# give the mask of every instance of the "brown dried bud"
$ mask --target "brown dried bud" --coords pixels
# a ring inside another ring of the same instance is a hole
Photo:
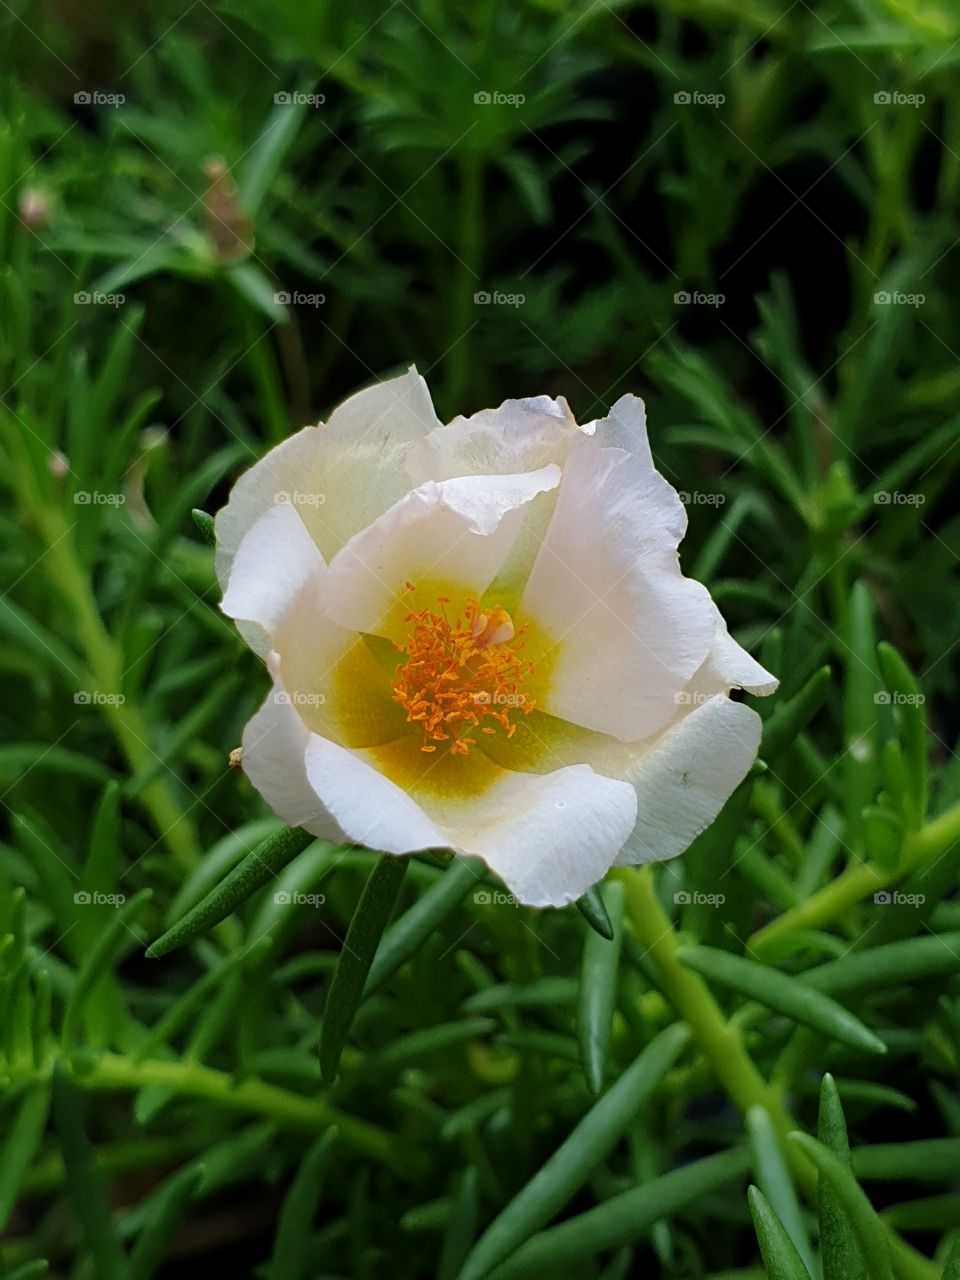
[[[222,157],[211,157],[205,162],[204,171],[207,181],[207,186],[204,198],[206,217],[206,229],[216,262],[225,264],[239,261],[249,256],[253,252],[254,242],[252,223],[239,204],[235,187]]]

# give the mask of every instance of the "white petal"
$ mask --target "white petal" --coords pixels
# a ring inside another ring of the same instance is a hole
[[[734,687],[744,689],[755,695],[767,696],[775,692],[780,681],[772,675],[730,636],[724,619],[718,610],[715,637],[706,661],[692,682],[696,687],[707,689],[711,692],[726,691]]]
[[[456,417],[449,425],[440,427],[412,446],[408,455],[408,471],[414,483],[419,484],[428,479],[443,480],[461,476],[517,473],[540,468],[551,462],[562,463],[572,447],[584,440],[582,429],[578,427],[565,400],[540,397],[505,401],[499,408],[480,411],[470,417]]]
[[[388,634],[412,605],[404,583],[430,579],[461,584],[478,598],[496,575],[519,531],[525,508],[540,494],[556,488],[561,474],[555,465],[533,472],[517,475],[466,477],[437,483],[430,481],[410,492],[376,522],[353,538],[330,563],[328,582],[331,614],[339,624],[357,631]]]
[[[246,533],[233,560],[221,607],[223,613],[237,621],[248,644],[262,657],[273,647],[273,638],[303,591],[317,591],[326,567],[316,546],[296,510],[290,505],[282,504],[268,509]]]
[[[619,449],[580,448],[571,455],[565,467],[554,514],[523,595],[521,613],[545,630],[553,644],[545,662],[555,659],[546,694],[537,700],[542,710],[625,741],[636,741],[661,729],[676,715],[677,697],[706,658],[715,633],[715,610],[706,588],[682,575],[675,550],[686,528],[686,514],[674,489],[642,460]]]
[[[636,817],[636,796],[629,784],[603,776],[584,763],[540,775],[509,772],[473,802],[466,804],[458,817],[457,844],[463,853],[477,855],[495,872],[522,903],[534,907],[562,906],[577,899],[604,876],[633,828]]]
[[[638,801],[637,825],[616,861],[621,865],[663,860],[678,855],[715,819],[726,800],[747,774],[757,754],[762,721],[751,708],[718,695],[678,719],[657,741],[623,770],[621,775],[635,785]]]
[[[370,524],[410,488],[404,465],[409,445],[439,426],[424,380],[412,369],[405,374],[359,391],[335,409],[326,425],[305,428],[271,450],[236,482],[227,505],[218,513],[216,521],[217,548],[216,565],[221,584],[225,586],[232,559],[249,528],[271,507],[285,499],[295,505],[324,557],[329,560],[356,532]]]
[[[352,840],[397,853],[438,846],[482,859],[523,903],[533,906],[559,906],[578,898],[607,872],[634,826],[637,798],[631,784],[600,775],[584,763],[540,775],[503,770],[474,750],[466,757],[433,757],[420,753],[420,739],[412,735],[376,751],[343,752],[313,737],[306,753],[310,780]]]
[[[635,455],[649,471],[653,469],[653,463],[646,426],[645,406],[643,400],[633,394],[626,394],[615,403],[606,417],[589,425],[597,446],[620,448]]]
[[[260,709],[246,725],[242,740],[244,773],[277,816],[291,827],[301,826],[319,837],[341,844],[348,838],[326,808],[307,778],[305,759],[306,748],[311,736],[282,686],[276,684]]]
[[[398,854],[447,845],[448,841],[415,801],[399,786],[372,767],[359,753],[348,750],[316,735],[310,735],[305,754],[305,769],[311,786],[352,841],[380,851]]]

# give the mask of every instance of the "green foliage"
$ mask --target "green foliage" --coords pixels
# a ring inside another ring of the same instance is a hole
[[[718,0],[461,6],[248,0],[119,10],[11,3],[0,14],[11,70],[0,89],[0,664],[5,695],[0,706],[0,1276],[147,1279],[209,1267],[266,1277],[612,1277],[954,1280],[960,1275],[960,1103],[960,769],[956,761],[960,437],[957,291],[960,16],[939,0],[831,0],[816,6]],[[684,568],[708,584],[736,636],[782,678],[780,694],[763,704],[762,760],[683,858],[646,871],[619,870],[574,909],[537,913],[497,901],[484,867],[428,853],[400,861],[283,831],[227,757],[267,690],[262,669],[218,610],[210,519],[245,465],[357,386],[417,362],[445,419],[522,394],[564,394],[584,422],[629,390],[645,395],[657,466],[690,500]]]

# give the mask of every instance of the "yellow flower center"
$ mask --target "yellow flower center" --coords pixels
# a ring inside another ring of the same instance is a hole
[[[406,710],[408,722],[422,724],[424,736],[422,752],[437,752],[437,744],[449,742],[451,753],[467,755],[478,739],[469,735],[474,729],[488,735],[497,733],[497,725],[511,738],[516,728],[509,717],[512,709],[528,714],[536,705],[521,692],[522,681],[536,670],[533,663],[521,657],[523,628],[517,631],[508,612],[499,605],[484,610],[476,600],[467,599],[463,615],[450,622],[446,610],[450,597],[438,596],[439,613],[429,608],[411,611],[403,620],[411,626],[404,644],[395,647],[407,657],[397,666],[392,698]]]

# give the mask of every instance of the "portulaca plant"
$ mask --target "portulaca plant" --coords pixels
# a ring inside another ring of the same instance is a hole
[[[323,425],[309,426],[276,447],[240,478],[216,520],[217,570],[223,590],[222,608],[265,662],[273,688],[243,734],[243,771],[279,817],[317,836],[396,854],[441,848],[482,859],[520,901],[534,907],[561,906],[581,896],[613,866],[676,857],[714,818],[756,758],[761,720],[731,689],[770,695],[778,681],[735,642],[705,586],[683,575],[678,555],[687,517],[677,492],[653,466],[642,400],[627,394],[600,420],[578,425],[563,398],[520,399],[441,425],[423,379],[413,370],[346,399]]]

